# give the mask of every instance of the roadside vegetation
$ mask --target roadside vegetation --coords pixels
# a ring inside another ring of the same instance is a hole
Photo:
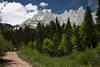
[[[61,57],[53,57],[46,55],[38,53],[37,51],[27,47],[25,47],[19,50],[17,53],[20,57],[33,65],[33,67],[99,67],[100,65],[100,53],[99,55],[100,51],[100,43],[98,47],[94,49],[90,49],[88,48],[82,53],[78,51],[73,51],[72,54],[63,56]]]
[[[11,50],[12,47],[13,49],[13,45],[11,41],[8,41],[3,38],[2,34],[0,34],[0,67],[3,67],[3,65],[6,61],[1,58],[6,54],[4,53]]]

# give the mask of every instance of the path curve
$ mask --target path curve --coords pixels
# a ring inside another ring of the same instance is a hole
[[[20,58],[19,58],[15,52],[7,52],[5,56],[4,55],[3,59],[9,62],[5,63],[5,67],[32,67],[32,66]]]

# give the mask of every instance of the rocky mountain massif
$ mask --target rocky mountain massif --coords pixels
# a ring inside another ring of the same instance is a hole
[[[38,22],[46,24],[48,24],[52,21],[55,21],[57,17],[61,25],[64,23],[67,23],[68,18],[70,18],[70,19],[72,26],[74,22],[76,25],[81,25],[84,20],[85,9],[82,7],[81,7],[77,10],[72,10],[72,9],[68,11],[66,9],[64,13],[57,15],[59,14],[56,14],[52,13],[52,11],[48,9],[45,9],[38,12],[38,14],[37,14],[31,18],[30,18],[20,25],[18,26],[23,27],[27,26],[34,27],[35,27]],[[93,17],[94,23],[96,23],[95,18],[96,18],[95,13],[96,12],[92,13]]]

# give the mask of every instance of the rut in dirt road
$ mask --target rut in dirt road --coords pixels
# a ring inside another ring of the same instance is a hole
[[[5,67],[33,67],[31,65],[24,61],[20,58],[19,58],[15,52],[7,52],[5,56],[4,55],[3,59],[8,61],[10,62],[5,63]]]

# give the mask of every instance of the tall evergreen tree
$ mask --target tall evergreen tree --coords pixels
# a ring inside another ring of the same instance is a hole
[[[84,17],[84,21],[80,28],[80,34],[83,41],[81,42],[85,44],[83,45],[87,45],[89,48],[93,48],[95,45],[94,46],[95,39],[95,35],[94,26],[93,19],[91,13],[91,11],[89,7],[87,7],[86,12]]]
[[[54,37],[53,36],[56,31],[56,25],[53,20],[52,22],[51,20],[50,25],[50,37]]]
[[[80,44],[79,47],[81,51],[84,51],[88,46],[87,42],[88,44],[86,31],[87,29],[86,22],[83,22],[79,29],[80,40]]]
[[[58,46],[59,44],[59,40],[57,34],[55,33],[52,38],[52,40],[54,44],[54,52],[57,53]]]
[[[58,50],[60,53],[61,54],[66,54],[67,52],[67,42],[66,38],[67,38],[66,34],[63,34],[61,40],[59,44]]]
[[[39,52],[41,52],[42,48],[43,39],[45,38],[44,31],[44,25],[40,23],[38,23],[36,29],[36,47]]]
[[[73,46],[73,49],[78,49],[78,47],[80,44],[79,40],[79,36],[78,32],[79,32],[78,28],[74,22],[72,29],[72,31],[71,42]]]
[[[70,23],[70,20],[69,17],[65,28],[66,36],[68,37],[66,38],[67,42],[67,46],[68,50],[67,48],[68,53],[70,53],[72,49],[73,45],[72,47],[71,41],[72,31],[72,27]]]
[[[56,33],[58,37],[59,42],[60,41],[62,32],[61,31],[60,21],[59,23],[58,18],[56,18]]]
[[[96,17],[97,24],[100,24],[100,0],[98,0],[98,6],[96,14],[97,18]]]
[[[66,31],[65,31],[67,35],[71,36],[72,34],[72,27],[70,23],[70,20],[69,17],[66,25],[65,28]]]
[[[39,52],[40,51],[42,46],[40,45],[42,45],[41,42],[42,42],[41,39],[41,34],[42,36],[41,30],[42,26],[41,23],[38,23],[36,29],[36,48]]]

